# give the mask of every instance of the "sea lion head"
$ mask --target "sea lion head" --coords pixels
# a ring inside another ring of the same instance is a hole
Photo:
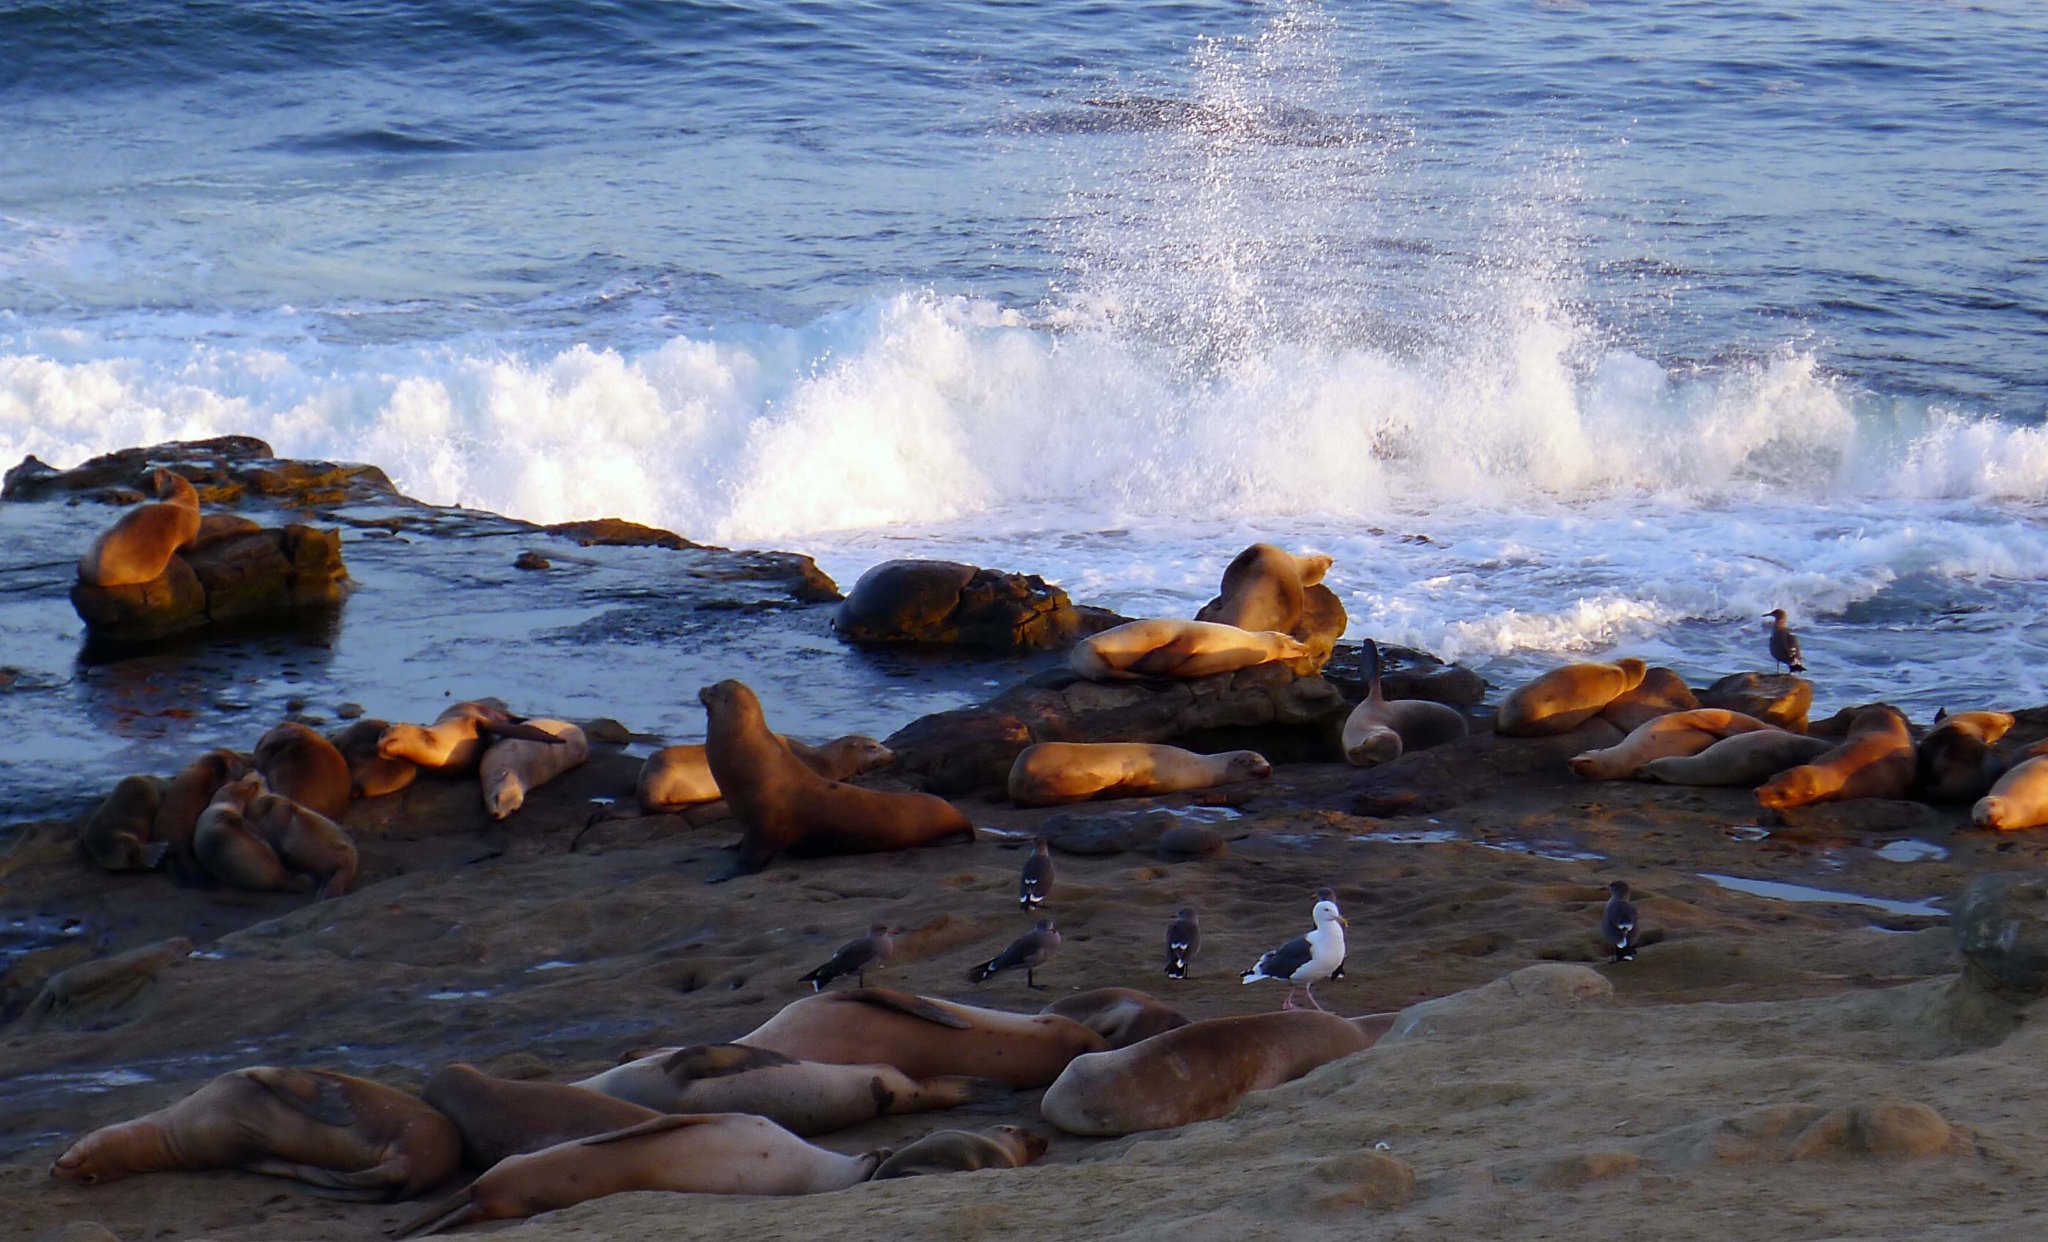
[[[1306,554],[1295,557],[1300,582],[1305,587],[1319,585],[1335,562],[1331,556],[1324,554]]]
[[[714,720],[722,716],[744,715],[760,716],[760,707],[757,695],[744,683],[734,679],[728,679],[699,690],[699,700],[707,709]]]
[[[87,1185],[95,1185],[125,1177],[125,1171],[108,1159],[106,1129],[88,1134],[73,1144],[50,1165],[49,1174],[53,1179]]]
[[[1390,727],[1382,725],[1368,730],[1356,745],[1346,752],[1347,760],[1355,766],[1369,766],[1391,762],[1402,755],[1402,742],[1398,733]]]
[[[1622,671],[1627,681],[1627,690],[1632,690],[1641,684],[1648,671],[1647,663],[1640,658],[1628,657],[1614,662],[1616,667]]]
[[[260,772],[247,770],[240,775],[221,785],[212,798],[210,805],[228,805],[238,808],[244,808],[255,799],[270,792]]]
[[[819,749],[829,758],[834,773],[844,773],[838,779],[844,780],[886,765],[894,761],[895,753],[875,739],[861,735],[846,735],[827,743]]]
[[[1231,754],[1227,767],[1227,774],[1231,780],[1262,780],[1270,777],[1272,770],[1270,762],[1257,752],[1249,751],[1239,751]]]
[[[1012,1151],[1019,1166],[1030,1164],[1045,1154],[1049,1147],[1049,1138],[1023,1127],[1011,1125],[997,1125],[989,1130],[989,1135]]]
[[[390,725],[377,737],[376,752],[378,757],[386,759],[410,759],[430,752],[427,742],[427,729],[413,724],[400,723]]]
[[[1818,792],[1817,773],[1811,765],[1804,765],[1787,770],[1772,778],[1756,790],[1756,798],[1760,805],[1772,809],[1782,809],[1804,805],[1814,799]]]

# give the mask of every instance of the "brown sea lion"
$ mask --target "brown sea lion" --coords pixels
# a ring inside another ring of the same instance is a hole
[[[1624,780],[1632,778],[1643,764],[1666,757],[1695,755],[1727,737],[1774,728],[1752,717],[1723,709],[1696,709],[1656,716],[1632,731],[1616,746],[1581,753],[1568,761],[1572,771],[1584,780]]]
[[[488,1169],[506,1158],[577,1139],[627,1128],[661,1115],[658,1111],[577,1086],[494,1078],[464,1063],[445,1066],[429,1079],[421,1095],[424,1102],[448,1117],[460,1133],[464,1157],[471,1166]]]
[[[1790,768],[1811,761],[1834,746],[1832,739],[1814,737],[1775,728],[1732,734],[1691,756],[1673,756],[1651,760],[1636,769],[1634,779],[1650,782],[1689,786],[1753,787]]]
[[[1879,704],[1858,709],[1852,717],[1846,740],[1811,762],[1780,773],[1755,791],[1759,804],[1772,809],[1788,809],[1820,802],[1864,798],[1905,799],[1911,792],[1917,764],[1910,730],[1903,714],[1888,705]]]
[[[1921,739],[1916,749],[1916,784],[1920,795],[1930,800],[1947,803],[1974,802],[1986,794],[2005,768],[1993,747],[2012,727],[2016,719],[2009,713],[1991,711],[1970,711],[1941,717],[1933,729]]]
[[[1304,658],[1310,654],[1308,647],[1288,634],[1275,631],[1253,631],[1216,623],[1165,618],[1128,622],[1082,640],[1069,653],[1069,665],[1078,675],[1094,681],[1157,678],[1194,679],[1276,661]]]
[[[337,820],[346,813],[353,782],[348,761],[330,741],[302,723],[287,721],[276,725],[259,740],[253,755],[253,765],[273,794],[289,799],[325,817]]]
[[[736,861],[718,880],[759,871],[782,849],[801,854],[864,853],[907,849],[955,838],[974,839],[974,827],[961,812],[944,800],[930,794],[884,792],[826,780],[796,758],[785,743],[767,728],[758,699],[744,683],[729,679],[699,691],[708,714],[707,755],[713,776],[744,831]]]
[[[1696,709],[1701,706],[1685,681],[1673,670],[1663,667],[1649,667],[1641,682],[1633,689],[1610,701],[1598,714],[1626,732],[1631,732],[1660,715]]]
[[[1116,1136],[1177,1127],[1229,1114],[1248,1093],[1291,1081],[1326,1063],[1372,1047],[1385,1025],[1369,1028],[1335,1015],[1307,1009],[1194,1022],[1124,1048],[1075,1058],[1047,1091],[1041,1103],[1042,1117],[1065,1132],[1091,1136]]]
[[[640,807],[649,814],[670,813],[719,800],[722,796],[710,772],[704,744],[686,744],[663,748],[650,755],[643,766],[636,791]],[[873,739],[862,735],[846,735],[816,747],[779,734],[795,756],[828,781],[843,782],[893,761],[894,753]]]
[[[973,1171],[991,1168],[1017,1168],[1029,1165],[1042,1156],[1049,1147],[1049,1139],[1035,1132],[1012,1125],[997,1125],[985,1131],[941,1130],[918,1140],[885,1159],[869,1180],[876,1181],[923,1175]]]
[[[106,798],[96,807],[80,831],[78,842],[81,852],[98,867],[113,871],[153,869],[161,864],[170,843],[152,839],[153,825],[171,784],[155,775],[131,775],[120,780]]]
[[[1079,1022],[1055,1014],[1023,1015],[946,1002],[887,989],[870,988],[817,994],[791,1003],[761,1026],[735,1042],[806,1061],[861,1065],[891,1064],[915,1080],[957,1075],[997,1080],[1022,1090],[1050,1084],[1076,1055],[1108,1049],[1108,1041]]]
[[[2014,831],[2048,824],[2048,758],[2037,755],[2018,762],[2001,776],[1986,795],[1975,803],[1972,810],[1972,820],[1979,827],[2001,831]]]
[[[219,749],[207,753],[186,766],[171,782],[151,827],[152,838],[169,844],[172,851],[188,862],[192,857],[192,844],[197,821],[223,786],[248,774],[250,770],[249,761],[235,751]]]
[[[268,791],[259,774],[253,772],[221,788],[195,827],[193,849],[201,865],[220,881],[243,889],[303,892],[311,885],[320,899],[343,895],[354,885],[358,854],[346,832],[326,817]]]
[[[1296,556],[1272,544],[1256,543],[1241,551],[1224,570],[1219,596],[1197,611],[1196,621],[1219,623],[1251,631],[1291,632],[1299,625],[1303,617],[1305,588],[1321,583],[1333,562],[1330,556],[1318,554]]]
[[[1054,1002],[1040,1011],[1045,1014],[1053,1014],[1077,1021],[1104,1038],[1111,1049],[1123,1048],[1147,1038],[1188,1024],[1190,1020],[1182,1013],[1147,993],[1134,989],[1116,987],[1084,991]]]
[[[200,531],[199,498],[189,481],[171,470],[156,468],[148,476],[160,501],[141,504],[124,512],[92,545],[79,562],[78,580],[87,586],[116,587],[152,582],[163,574],[176,552],[191,545]]]
[[[445,1180],[459,1165],[462,1140],[448,1118],[404,1092],[359,1078],[321,1071],[257,1066],[223,1074],[178,1103],[134,1120],[95,1131],[73,1143],[50,1168],[52,1178],[94,1185],[149,1172],[236,1169],[299,1180],[338,1197],[391,1200],[413,1197]]]
[[[1052,742],[1030,745],[1017,755],[1008,775],[1007,795],[1021,807],[1055,806],[1087,800],[1140,797],[1209,788],[1224,784],[1265,779],[1271,775],[1271,765],[1262,755],[1246,750],[1204,755],[1173,746],[1133,743],[1074,743]]]
[[[376,751],[381,758],[408,760],[424,770],[442,775],[463,776],[475,772],[490,738],[507,737],[552,744],[554,735],[528,726],[501,708],[482,701],[464,701],[445,708],[430,727],[401,723],[388,725],[380,737]]]
[[[815,1147],[764,1118],[737,1114],[662,1116],[621,1130],[572,1141],[502,1160],[460,1193],[403,1226],[392,1236],[401,1240],[481,1221],[524,1217],[623,1192],[642,1190],[751,1195],[793,1195],[831,1192],[865,1181],[889,1153],[884,1149],[850,1157]]]
[[[1366,696],[1348,716],[1341,732],[1341,749],[1349,764],[1364,767],[1391,762],[1400,756],[1467,737],[1470,725],[1456,708],[1424,699],[1389,700],[1384,695],[1380,652],[1375,641],[1368,639],[1363,647],[1368,678]]]
[[[581,1081],[575,1085],[665,1113],[739,1112],[763,1116],[802,1136],[832,1133],[881,1116],[924,1112],[1007,1098],[1008,1084],[956,1075],[916,1080],[887,1064],[854,1065],[799,1061],[778,1053],[736,1044],[690,1046],[648,1055]]]
[[[1601,712],[1607,705],[1641,685],[1649,668],[1641,659],[1627,658],[1611,663],[1574,663],[1549,671],[1511,693],[1496,709],[1496,732],[1504,736],[1523,737],[1552,736],[1569,732]]]
[[[349,764],[352,798],[372,798],[399,791],[411,785],[418,773],[418,766],[409,760],[383,757],[379,752],[379,740],[389,725],[381,719],[360,719],[329,735],[329,740]]]
[[[562,720],[532,719],[525,724],[552,736],[553,744],[517,738],[499,738],[487,747],[479,764],[479,780],[487,812],[492,820],[503,820],[521,808],[528,792],[583,764],[588,759],[588,743],[582,728]]]

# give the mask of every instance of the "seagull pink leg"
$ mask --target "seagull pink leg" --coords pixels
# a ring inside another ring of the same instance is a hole
[[[1326,1012],[1314,996],[1312,984],[1305,985],[1305,990],[1310,1003],[1317,1012]]]
[[[1291,988],[1281,1008],[1284,1011],[1293,1011],[1299,1008],[1295,1000],[1295,989]]]

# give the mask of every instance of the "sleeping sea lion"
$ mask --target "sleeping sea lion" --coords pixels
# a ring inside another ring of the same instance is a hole
[[[1001,1081],[1021,1090],[1042,1087],[1053,1081],[1076,1055],[1108,1049],[1108,1041],[1080,1023],[1055,1014],[1023,1015],[946,1002],[887,989],[871,988],[819,994],[790,1003],[771,1019],[736,1042],[805,1061],[892,1065],[916,1080],[956,1075]]]
[[[380,719],[361,719],[329,735],[329,740],[348,763],[351,781],[351,796],[357,798],[372,798],[401,790],[413,783],[418,771],[417,765],[406,759],[384,757],[379,752],[379,741],[389,724]]]
[[[1808,762],[1832,748],[1833,740],[1772,728],[1729,735],[1693,755],[1664,757],[1648,761],[1635,770],[1635,780],[1688,786],[1753,787],[1790,768]]]
[[[1649,668],[1641,659],[1627,658],[1613,663],[1574,663],[1550,671],[1514,691],[1497,707],[1496,732],[1504,736],[1521,737],[1553,736],[1571,731],[1641,684]]]
[[[990,1168],[1015,1168],[1027,1166],[1043,1155],[1050,1145],[1047,1137],[1013,1125],[999,1125],[982,1132],[942,1130],[918,1140],[885,1159],[869,1180],[877,1181],[923,1175],[973,1171]]]
[[[2009,713],[1990,711],[1971,711],[1944,716],[1916,747],[1916,785],[1922,796],[1934,801],[1948,803],[1974,802],[1985,795],[2001,774],[2005,766],[1993,747],[2012,727],[2016,719]]]
[[[1292,632],[1302,621],[1305,588],[1320,584],[1334,561],[1329,556],[1318,554],[1296,556],[1272,544],[1256,543],[1240,552],[1224,570],[1219,596],[1201,608],[1194,619],[1256,631]]]
[[[1116,987],[1084,991],[1051,1003],[1039,1012],[1061,1016],[1077,1021],[1102,1037],[1111,1049],[1122,1048],[1150,1037],[1188,1024],[1190,1020],[1182,1013],[1147,993],[1134,989]]]
[[[579,727],[564,720],[531,719],[525,725],[551,736],[547,743],[519,738],[498,738],[487,747],[479,764],[479,779],[487,812],[493,820],[505,819],[522,807],[527,793],[587,761],[589,751],[587,739]]]
[[[1911,793],[1917,764],[1911,734],[1902,712],[1880,703],[1855,711],[1846,740],[1807,764],[1786,770],[1757,789],[1757,801],[1767,808],[1783,810],[1820,802],[1862,798],[1904,799]]]
[[[722,796],[710,772],[704,744],[685,744],[658,749],[645,760],[636,790],[640,807],[649,814],[670,813],[719,800]],[[846,735],[816,747],[779,734],[798,759],[829,781],[842,782],[893,761],[893,753],[873,739],[862,735]]]
[[[487,702],[464,701],[444,709],[430,727],[401,723],[388,725],[378,740],[377,753],[382,758],[408,760],[424,770],[444,775],[463,776],[475,771],[490,737],[519,738],[551,745],[558,742],[554,735],[525,725],[523,720]]]
[[[1690,688],[1675,671],[1664,667],[1651,667],[1637,686],[1606,704],[1597,714],[1628,733],[1660,715],[1696,709],[1701,706]]]
[[[169,782],[155,775],[132,775],[122,779],[92,813],[81,830],[78,840],[80,850],[97,866],[112,871],[153,869],[160,864],[169,848],[168,842],[152,839],[152,826],[169,788]]]
[[[464,1063],[445,1066],[429,1079],[421,1095],[425,1103],[447,1116],[460,1133],[464,1157],[471,1166],[488,1169],[506,1158],[577,1139],[627,1128],[660,1115],[658,1111],[577,1086],[494,1078]]]
[[[1568,762],[1575,775],[1588,780],[1629,780],[1643,764],[1662,758],[1695,755],[1728,736],[1775,728],[1752,717],[1724,709],[1696,709],[1653,717],[1613,747],[1580,753]]]
[[[1265,779],[1271,775],[1271,763],[1254,751],[1232,751],[1207,756],[1173,746],[1133,743],[1047,743],[1032,744],[1019,753],[1008,774],[1007,793],[1021,807],[1055,806],[1097,798],[1131,798],[1202,789],[1230,783]]]
[[[1979,827],[2002,831],[2014,831],[2048,824],[2048,759],[2034,753],[2038,745],[2027,752],[2032,755],[2011,767],[1972,808],[1972,820]]]
[[[1366,640],[1364,651],[1368,675],[1367,695],[1347,717],[1341,735],[1341,748],[1348,763],[1363,767],[1391,762],[1403,755],[1466,737],[1470,728],[1464,716],[1452,707],[1425,699],[1389,700],[1384,696],[1380,653],[1376,641]]]
[[[174,854],[186,862],[192,861],[193,838],[198,820],[223,786],[248,774],[250,767],[248,760],[234,751],[219,749],[207,753],[186,766],[171,782],[151,827],[152,838],[166,843]]]
[[[354,885],[358,854],[346,832],[326,817],[268,791],[259,773],[252,772],[222,788],[199,820],[194,833],[193,851],[204,868],[220,881],[243,889],[302,892],[313,886],[318,898],[341,896]]]
[[[1194,679],[1277,661],[1303,658],[1310,654],[1308,646],[1287,634],[1275,631],[1253,631],[1216,623],[1165,618],[1128,622],[1079,641],[1068,655],[1071,670],[1089,680],[1134,680],[1147,677]]]
[[[156,468],[147,475],[159,500],[129,509],[97,538],[79,562],[78,579],[85,586],[116,587],[149,583],[162,576],[176,552],[191,545],[200,531],[198,494],[184,477],[168,469]]]
[[[325,817],[337,820],[346,813],[353,781],[348,762],[331,742],[303,724],[286,720],[271,729],[259,741],[253,755],[253,764],[272,793],[289,799]]]

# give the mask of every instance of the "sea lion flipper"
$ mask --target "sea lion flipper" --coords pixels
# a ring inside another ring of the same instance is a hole
[[[355,1173],[350,1173],[273,1158],[266,1158],[240,1166],[246,1171],[298,1181],[306,1186],[308,1192],[330,1199],[359,1202],[383,1202],[392,1199],[394,1189],[386,1167],[381,1166]]]
[[[971,1022],[924,997],[884,988],[866,988],[839,993],[841,999],[883,1008],[949,1028],[965,1030],[973,1027]]]
[[[390,1236],[397,1242],[414,1237],[429,1235],[479,1219],[475,1190],[472,1186],[430,1208],[426,1212],[399,1226]]]
[[[739,1044],[700,1044],[677,1049],[664,1060],[660,1068],[671,1080],[688,1081],[732,1076],[757,1069],[798,1064],[797,1060],[780,1053]]]
[[[301,1070],[271,1067],[256,1067],[244,1071],[244,1076],[267,1089],[283,1103],[311,1119],[330,1126],[346,1127],[354,1124],[355,1116],[343,1086],[332,1078]]]
[[[506,739],[526,740],[549,744],[564,744],[566,739],[538,728],[520,722],[514,717],[502,722],[483,719],[477,720],[476,727],[478,734],[487,734]]]
[[[672,1114],[653,1118],[632,1126],[576,1140],[579,1146],[594,1146],[649,1135],[662,1133],[691,1126],[714,1123],[722,1119],[721,1114],[678,1115]]]

